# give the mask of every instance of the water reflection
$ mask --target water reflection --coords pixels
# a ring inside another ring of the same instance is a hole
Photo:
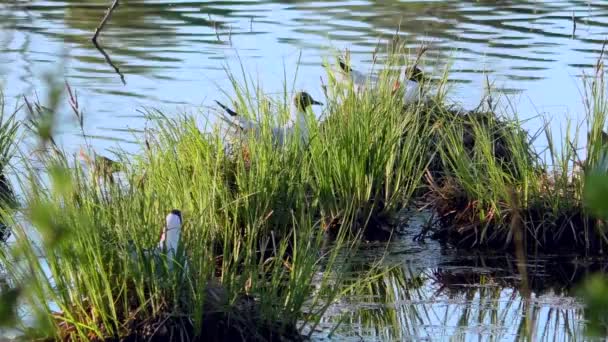
[[[574,79],[585,68],[593,68],[608,30],[608,3],[598,0],[526,1],[437,1],[349,0],[341,1],[269,0],[241,1],[135,0],[123,1],[99,39],[114,64],[125,74],[126,86],[89,39],[110,2],[105,0],[11,0],[0,3],[0,78],[9,97],[46,91],[40,80],[43,73],[63,66],[58,61],[65,57],[64,75],[79,92],[86,112],[87,133],[94,137],[132,138],[131,132],[146,125],[136,111],[143,106],[159,107],[171,114],[181,105],[197,105],[220,96],[217,87],[227,84],[223,64],[235,67],[243,63],[249,73],[259,75],[269,91],[282,89],[283,67],[292,68],[299,60],[302,65],[297,87],[310,89],[313,97],[320,97],[321,57],[329,54],[329,49],[349,47],[355,64],[371,63],[371,53],[381,40],[398,33],[414,50],[422,41],[431,45],[426,67],[452,65],[451,80],[461,86],[454,98],[477,105],[485,70],[500,80],[496,85],[512,92],[525,91],[540,111],[543,105],[578,106],[578,87]],[[527,261],[531,300],[521,300],[522,278],[517,274],[516,260],[509,256],[460,255],[439,245],[410,243],[406,240],[392,244],[386,264],[398,267],[381,277],[373,286],[332,307],[324,319],[325,332],[356,340],[453,337],[457,339],[515,339],[532,330],[536,339],[559,340],[581,339],[581,308],[571,295],[571,286],[592,271],[605,271],[606,263],[599,260],[538,258]],[[384,246],[371,246],[361,254],[361,262],[352,269],[353,276],[369,268],[369,260],[383,254]],[[115,145],[116,141],[94,140],[98,150]],[[295,72],[289,68],[288,79]],[[76,145],[69,138],[66,145]]]
[[[430,246],[429,250],[420,250],[409,255],[400,253],[409,246],[415,247],[411,242],[399,241],[392,245],[386,263],[395,266],[376,280],[371,286],[353,291],[348,300],[335,304],[324,318],[316,336],[319,340],[335,338],[350,340],[380,341],[397,340],[519,340],[527,338],[531,340],[553,341],[584,340],[583,311],[582,306],[571,294],[573,287],[588,274],[598,271],[604,271],[608,265],[605,261],[544,256],[527,261],[527,270],[530,276],[528,283],[530,294],[529,300],[522,290],[523,280],[517,273],[516,260],[510,255],[497,255],[465,254],[436,246]],[[361,256],[361,265],[369,265],[370,255],[379,255],[369,250]],[[353,271],[352,277],[357,277],[358,272]],[[429,262],[436,264],[430,268]]]

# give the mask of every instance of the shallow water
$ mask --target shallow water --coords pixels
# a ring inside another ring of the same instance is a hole
[[[350,49],[355,66],[366,71],[379,40],[390,38],[396,33],[408,40],[413,52],[424,41],[431,47],[424,61],[426,71],[437,76],[448,66],[453,87],[451,99],[469,108],[476,105],[484,91],[486,74],[498,89],[509,95],[523,118],[549,112],[555,126],[562,126],[565,116],[581,117],[584,109],[580,103],[580,74],[591,74],[608,32],[608,4],[604,1],[294,1],[200,1],[124,0],[101,35],[100,42],[115,67],[89,41],[109,2],[105,0],[77,1],[7,0],[0,4],[0,78],[11,105],[23,94],[37,94],[44,101],[47,91],[43,76],[49,72],[67,81],[78,91],[81,106],[86,111],[85,127],[98,151],[118,146],[130,150],[136,147],[128,142],[146,125],[139,110],[151,106],[173,114],[182,111],[207,113],[214,98],[225,99],[219,88],[230,87],[224,68],[239,70],[241,62],[248,74],[260,79],[269,95],[281,93],[285,76],[295,88],[308,90],[314,97],[321,97],[320,78],[325,76],[320,63],[336,49]],[[582,339],[581,307],[571,295],[568,288],[590,270],[604,269],[605,260],[556,259],[548,256],[527,260],[531,301],[522,300],[520,289],[522,285],[513,256],[464,254],[430,241],[420,245],[407,235],[390,245],[386,263],[400,267],[379,282],[375,295],[356,294],[333,306],[315,336],[322,339],[339,324],[333,336],[354,340],[446,339],[467,340],[477,339],[516,340],[525,329],[526,316],[536,338],[550,340]],[[65,107],[59,140],[69,150],[78,148],[77,124]],[[361,255],[361,267],[385,251],[385,244],[370,244]]]
[[[382,265],[395,267],[375,282],[370,289],[355,291],[344,299],[332,305],[313,335],[315,340],[380,341],[402,340],[513,341],[529,338],[535,341],[566,341],[585,340],[583,306],[573,294],[581,280],[595,272],[606,272],[608,261],[595,258],[547,255],[529,256],[525,263],[527,272],[526,280],[518,273],[518,262],[514,255],[473,252],[457,250],[428,239],[422,243],[414,241],[417,223],[411,221],[407,233],[403,233],[387,246],[385,243],[371,243],[364,247],[359,256],[351,260],[353,277],[368,271],[370,262],[387,252]]]

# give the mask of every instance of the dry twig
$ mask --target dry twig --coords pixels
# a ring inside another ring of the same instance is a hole
[[[97,38],[99,34],[109,20],[113,12],[119,5],[119,0],[114,0],[106,12],[106,13],[99,25],[96,29],[94,34],[92,38],[93,44],[94,42],[97,46]]]

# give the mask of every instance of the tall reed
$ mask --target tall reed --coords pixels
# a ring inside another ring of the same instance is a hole
[[[298,338],[304,326],[314,326],[330,303],[342,293],[345,262],[336,263],[337,255],[351,253],[357,246],[356,240],[346,240],[346,235],[366,229],[369,218],[378,211],[389,211],[407,203],[421,178],[427,150],[417,137],[402,138],[405,129],[423,130],[424,124],[415,116],[404,115],[394,97],[383,87],[360,98],[347,98],[342,107],[334,107],[322,124],[310,117],[311,140],[306,144],[294,137],[278,148],[270,135],[270,127],[286,120],[290,94],[269,104],[255,84],[232,75],[240,114],[259,117],[262,135],[234,135],[231,147],[226,149],[224,131],[207,126],[202,131],[193,116],[181,115],[171,119],[157,110],[146,113],[155,128],[141,140],[141,154],[116,153],[116,168],[96,167],[101,158],[88,158],[88,166],[62,151],[50,135],[39,134],[45,126],[33,118],[31,125],[43,144],[54,147],[35,162],[27,163],[22,183],[25,195],[24,216],[15,222],[16,245],[1,256],[16,289],[40,326],[49,328],[46,336],[72,340],[164,336],[190,338],[203,334],[217,340],[250,336],[261,339]],[[186,255],[173,261],[154,252],[166,214],[173,208],[181,209],[184,218],[182,238]],[[340,231],[329,249],[323,249],[327,217],[340,216]],[[83,119],[77,105],[72,105],[82,127]],[[31,106],[36,111],[46,111],[44,106]],[[362,279],[346,286],[356,286]]]

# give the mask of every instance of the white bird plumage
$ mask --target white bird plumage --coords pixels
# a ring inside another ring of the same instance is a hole
[[[181,250],[180,246],[181,242],[182,218],[181,210],[174,209],[166,216],[165,223],[160,232],[160,236],[157,245],[154,247],[149,249],[136,247],[133,241],[129,241],[128,254],[129,252],[130,259],[135,261],[142,257],[148,259],[150,258],[158,260],[164,256],[173,261],[180,260],[180,257],[177,253]],[[168,268],[173,269],[172,263],[170,263]]]
[[[281,126],[270,127],[273,140],[277,145],[282,145],[287,141],[287,137],[291,136],[297,131],[303,143],[308,143],[308,136],[307,111],[310,106],[315,105],[322,105],[322,103],[315,100],[307,92],[299,92],[294,95],[291,111],[291,117],[296,120]],[[253,133],[258,137],[261,133],[262,128],[260,123],[246,118],[218,101],[214,101],[226,112],[221,114],[220,118],[231,126],[245,133]]]
[[[339,58],[337,67],[333,74],[338,83],[349,85],[352,83],[353,88],[356,94],[359,94],[367,88],[373,88],[377,87],[378,77],[370,74],[368,75],[354,69],[345,61],[341,58]],[[424,76],[421,70],[416,66],[403,68],[393,87],[394,91],[399,91],[404,84],[403,93],[403,100],[404,104],[414,103],[419,100],[421,84],[423,80]]]
[[[178,250],[181,236],[182,216],[180,210],[174,209],[167,215],[166,219],[166,223],[163,228],[158,247],[161,251],[165,252],[169,256],[175,256]]]

